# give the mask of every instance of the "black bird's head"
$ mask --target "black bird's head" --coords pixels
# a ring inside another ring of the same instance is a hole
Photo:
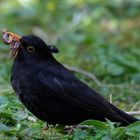
[[[43,40],[36,36],[32,35],[20,36],[10,32],[4,31],[3,34],[3,40],[5,44],[9,44],[10,46],[11,51],[11,55],[12,59],[16,59],[14,58],[22,56],[29,58],[27,59],[31,58],[33,59],[47,58],[52,56],[52,53],[58,53],[58,49],[55,46],[51,45],[47,45]]]

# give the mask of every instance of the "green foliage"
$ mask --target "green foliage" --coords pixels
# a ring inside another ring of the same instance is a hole
[[[112,122],[108,121],[107,122],[107,123],[100,122],[100,121],[91,120],[89,121],[89,120],[84,122],[84,125],[91,126],[93,126],[87,129],[88,130],[84,129],[86,130],[76,129],[74,130],[73,139],[78,140],[86,139],[87,140],[95,139],[96,140],[122,140],[131,139],[136,140],[134,139],[139,139],[140,135],[140,131],[139,126],[140,128],[140,122],[135,123],[126,127],[115,127],[115,126]]]
[[[140,98],[140,41],[139,42],[140,30],[139,20],[140,14],[140,0],[110,0],[65,0],[61,1],[55,0],[14,0],[10,1],[6,0],[0,0],[0,7],[1,10],[0,15],[1,19],[0,22],[0,28],[1,30],[5,28],[9,31],[11,31],[21,35],[28,34],[34,34],[39,36],[44,39],[47,43],[56,45],[60,51],[59,55],[54,56],[61,62],[81,68],[94,74],[98,78],[101,83],[101,86],[95,84],[95,82],[84,76],[76,73],[79,78],[100,92],[105,98],[109,100],[110,93],[112,96],[113,105],[114,104],[124,110],[130,111],[134,106],[134,110],[140,110],[139,104]],[[45,127],[45,123],[34,117],[31,113],[27,111],[14,94],[10,84],[10,74],[11,64],[8,53],[9,48],[3,44],[2,39],[0,42],[0,117],[0,139],[8,140],[10,139],[14,140],[21,139],[33,139],[70,140],[130,140],[138,140],[140,137],[140,122],[137,122],[126,127],[120,127],[107,120],[107,122],[102,122],[94,120],[88,120],[80,124],[90,126],[87,128],[74,128],[72,132],[69,134],[64,131],[62,126],[58,126],[54,128],[50,127],[48,131],[41,131],[42,128]],[[30,120],[30,116],[35,119]],[[135,116],[139,118],[140,116]]]

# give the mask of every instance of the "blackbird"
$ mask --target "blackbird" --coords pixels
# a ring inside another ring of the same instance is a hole
[[[52,53],[57,53],[58,49],[54,46],[48,45],[42,40],[38,37],[33,35],[19,36],[11,32],[3,31],[3,40],[5,44],[9,44],[11,51],[11,55],[13,59],[12,73],[11,78],[11,83],[14,90],[16,94],[29,111],[30,111],[37,117],[42,120],[47,121],[47,123],[55,125],[56,124],[70,125],[77,124],[85,120],[90,119],[104,121],[107,119],[114,122],[118,122],[125,126],[137,121],[137,119],[127,114],[110,103],[106,100],[98,93],[93,89],[92,89],[84,83],[75,77],[73,73],[66,68],[53,57]]]

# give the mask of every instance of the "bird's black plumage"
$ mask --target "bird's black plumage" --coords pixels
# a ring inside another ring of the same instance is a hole
[[[137,119],[125,113],[110,103],[102,97],[95,91],[79,80],[67,69],[61,64],[53,57],[52,53],[58,51],[53,51],[50,46],[45,44],[40,38],[33,36],[23,36],[21,39],[22,46],[19,50],[18,54],[15,59],[13,64],[11,81],[13,88],[21,101],[32,113],[40,119],[46,121],[51,124],[76,124],[88,119],[94,119],[98,120],[105,121],[106,118],[110,120],[115,122],[119,122],[123,125],[127,125],[136,121]],[[28,52],[28,46],[34,47],[34,52]]]

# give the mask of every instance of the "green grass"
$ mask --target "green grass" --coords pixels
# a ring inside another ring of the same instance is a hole
[[[4,91],[2,95],[1,93],[0,100],[0,135],[1,139],[5,140],[14,139],[12,140],[23,139],[34,139],[32,140],[44,139],[49,140],[47,139],[56,140],[60,139],[69,140],[73,140],[71,139],[78,140],[93,140],[91,139],[100,140],[100,139],[107,140],[128,140],[126,139],[132,140],[136,140],[140,138],[140,122],[137,122],[130,125],[126,127],[118,127],[108,120],[107,119],[107,123],[94,120],[88,120],[80,124],[75,128],[73,130],[70,134],[63,130],[64,126],[57,126],[54,128],[51,126],[49,126],[48,130],[42,132],[42,128],[45,128],[46,124],[43,122],[34,117],[30,112],[28,112],[15,96],[11,89],[7,86],[7,91]],[[86,125],[88,127],[83,129],[78,126]],[[29,117],[29,116],[34,118],[35,121],[32,121]]]

